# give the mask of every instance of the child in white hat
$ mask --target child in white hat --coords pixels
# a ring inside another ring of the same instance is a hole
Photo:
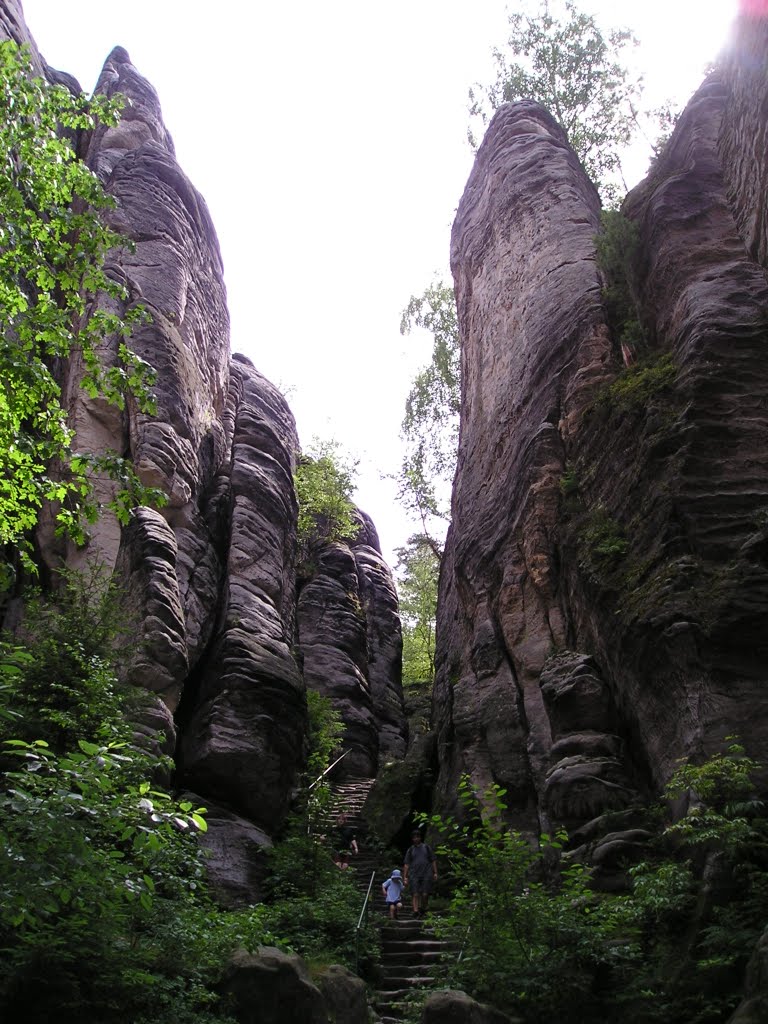
[[[398,911],[402,909],[403,904],[401,899],[402,893],[405,883],[402,877],[400,870],[394,869],[389,879],[382,883],[382,890],[385,896],[390,919],[397,919]]]

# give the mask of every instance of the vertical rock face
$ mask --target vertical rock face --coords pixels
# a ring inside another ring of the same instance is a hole
[[[599,228],[597,199],[557,128],[545,113],[528,102],[500,109],[488,130],[457,214],[451,249],[463,349],[461,437],[451,528],[441,582],[435,703],[440,758],[439,799],[451,806],[459,773],[466,770],[480,786],[496,780],[508,789],[515,818],[528,827],[564,822],[569,828],[636,800],[638,790],[663,786],[681,757],[706,756],[735,732],[758,757],[767,733],[765,616],[768,609],[768,399],[765,182],[766,29],[744,23],[730,63],[697,92],[648,178],[627,198],[623,213],[636,224],[640,242],[635,291],[646,338],[645,363],[626,369],[606,323],[593,239]]]
[[[768,150],[768,120],[765,115],[768,101],[768,18],[755,16],[742,18],[724,67],[729,90],[719,143],[724,179],[735,220],[750,257],[764,267],[768,267]]]
[[[599,226],[599,199],[556,123],[541,106],[528,102],[501,108],[490,125],[458,211],[452,238],[452,259],[463,348],[461,434],[450,530],[441,581],[435,702],[440,760],[439,799],[450,805],[460,773],[467,771],[481,788],[495,780],[504,786],[516,814],[534,826],[552,744],[552,731],[538,679],[550,652],[566,643],[566,627],[558,598],[559,570],[556,537],[561,478],[566,470],[566,447],[574,419],[607,371],[611,344],[603,318],[593,240]]]
[[[157,695],[136,726],[148,745],[177,753],[176,781],[209,806],[209,866],[220,895],[228,904],[254,900],[260,873],[258,852],[281,824],[306,753],[306,684],[297,658],[296,531],[297,511],[293,475],[298,443],[293,417],[281,394],[243,356],[230,357],[228,313],[218,244],[205,202],[178,165],[156,93],[118,46],[107,59],[95,91],[127,97],[121,120],[115,128],[102,127],[77,139],[78,150],[117,201],[110,221],[134,246],[109,253],[108,272],[126,286],[127,297],[114,312],[142,304],[149,318],[130,338],[131,347],[157,370],[157,416],[148,417],[131,406],[123,413],[81,391],[82,369],[74,358],[63,371],[62,387],[79,449],[129,454],[143,483],[161,488],[169,498],[165,509],[136,509],[126,529],[106,516],[93,528],[86,551],[68,550],[54,535],[52,522],[42,523],[37,538],[42,557],[51,565],[99,560],[123,580],[132,654],[122,667],[125,680]],[[405,725],[400,687],[400,633],[395,590],[371,522],[363,516],[358,541],[323,554],[323,575],[302,595],[302,607],[319,606],[321,619],[303,624],[308,683],[323,688],[329,679],[344,696],[355,751],[352,768],[373,773],[380,751],[394,757],[404,748]],[[0,0],[0,37],[30,44],[34,64],[50,79],[80,89],[72,78],[48,68],[33,44],[18,0]],[[107,338],[100,353],[107,364],[116,357],[118,340]],[[113,484],[97,480],[97,496],[108,500]]]
[[[379,759],[402,756],[406,745],[406,729],[400,681],[402,643],[396,593],[390,570],[380,554],[378,537],[371,521],[364,513],[359,513],[359,532],[354,540],[325,545],[317,553],[317,563],[310,578],[301,586],[298,603],[298,635],[306,686],[331,698],[345,726],[343,745],[347,751],[339,772],[351,776],[374,776]]]
[[[294,578],[296,503],[292,481],[293,460],[298,446],[293,419],[280,393],[242,357],[236,357],[231,366],[230,391],[225,424],[230,461],[221,466],[204,511],[213,533],[224,541],[226,552],[221,592],[214,606],[217,614],[214,636],[198,667],[186,707],[182,708],[182,762],[184,782],[206,798],[215,799],[269,831],[284,815],[296,769],[301,760],[305,720],[304,685],[292,651],[295,589]]]
[[[373,522],[365,513],[361,513],[362,526],[352,548],[356,562],[360,597],[366,621],[367,653],[367,665],[373,712],[377,727],[379,760],[386,761],[402,758],[406,751],[408,738],[401,679],[402,669],[402,633],[397,594],[391,570],[382,557],[379,539]]]

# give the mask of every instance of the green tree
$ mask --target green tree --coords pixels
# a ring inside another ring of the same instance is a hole
[[[431,683],[434,677],[435,634],[440,557],[431,539],[422,534],[410,536],[406,545],[396,550],[398,560],[396,565],[400,612],[403,626],[403,682],[407,685]]]
[[[151,368],[128,347],[126,340],[134,326],[146,318],[142,307],[134,306],[122,317],[109,310],[129,297],[125,288],[105,272],[106,253],[128,243],[105,224],[102,212],[114,205],[97,176],[76,156],[73,139],[99,124],[116,124],[122,103],[99,96],[90,99],[34,76],[28,56],[11,42],[0,44],[0,246],[0,543],[28,552],[25,536],[36,524],[44,502],[56,502],[58,527],[80,543],[84,540],[84,523],[95,519],[99,511],[91,497],[90,476],[95,471],[107,471],[120,485],[112,508],[123,522],[135,503],[160,500],[160,493],[142,488],[129,462],[111,451],[91,457],[72,451],[73,436],[63,404],[58,363],[77,354],[84,368],[81,386],[91,397],[99,396],[122,409],[130,399],[145,414],[155,411],[150,389],[155,378]],[[116,357],[107,367],[101,363],[100,348],[108,337],[116,338]]]
[[[357,536],[360,526],[352,496],[357,463],[345,456],[337,442],[315,439],[309,449],[301,454],[294,477],[298,506],[299,563],[306,565],[310,562],[312,552],[318,545],[344,539],[351,540]]]
[[[616,179],[620,172],[620,155],[637,130],[637,114],[641,93],[641,81],[630,73],[624,59],[624,52],[638,43],[629,29],[602,30],[593,16],[581,12],[572,0],[560,4],[543,1],[535,13],[517,11],[508,15],[510,32],[506,48],[492,50],[496,66],[496,80],[488,86],[477,85],[470,90],[470,116],[484,128],[497,108],[504,103],[524,99],[533,99],[543,104],[561,125],[591,178],[599,185],[605,197],[615,202],[618,194]],[[474,133],[470,127],[470,143],[475,144]]]
[[[450,490],[456,465],[460,403],[461,355],[454,289],[441,281],[435,281],[419,296],[412,296],[402,316],[400,330],[405,335],[416,329],[427,330],[432,336],[431,362],[416,377],[407,398],[402,428],[406,449],[399,475],[400,497],[408,511],[420,521],[423,534],[431,538],[438,529],[434,520],[447,521]]]

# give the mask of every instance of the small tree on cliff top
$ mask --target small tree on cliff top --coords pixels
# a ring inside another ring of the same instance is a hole
[[[328,543],[343,539],[354,539],[359,530],[359,523],[355,515],[355,506],[352,500],[357,463],[345,456],[337,442],[314,438],[311,446],[301,454],[294,477],[298,506],[298,527],[299,563],[308,563],[312,547],[319,543]]]
[[[11,41],[0,43],[0,210],[0,544],[17,548],[30,566],[25,536],[36,524],[44,501],[56,502],[59,528],[81,543],[84,539],[83,521],[94,521],[98,511],[92,500],[89,476],[94,469],[104,470],[120,483],[114,510],[124,522],[132,505],[161,497],[141,487],[128,461],[111,452],[97,458],[74,453],[56,363],[78,352],[84,367],[83,390],[122,409],[129,395],[143,412],[153,412],[151,368],[130,350],[125,341],[133,326],[146,317],[142,307],[132,308],[122,317],[97,306],[96,297],[125,301],[127,290],[107,275],[104,264],[109,250],[127,245],[125,240],[105,225],[100,211],[115,205],[96,176],[77,156],[71,140],[78,132],[92,130],[98,122],[111,125],[118,121],[121,102],[100,96],[88,98],[34,76],[28,56]],[[117,337],[117,357],[109,367],[103,367],[98,350],[108,336]]]
[[[629,143],[637,127],[637,112],[641,91],[641,79],[633,76],[621,56],[638,43],[629,29],[613,29],[605,34],[591,15],[579,11],[572,0],[566,0],[562,5],[544,0],[536,13],[520,12],[508,14],[510,31],[506,49],[495,48],[496,80],[488,86],[478,84],[469,91],[473,127],[479,124],[483,130],[496,109],[504,103],[531,98],[544,105],[562,126],[585,168],[607,199],[616,200],[618,192],[614,179],[620,172],[620,153]],[[468,133],[472,146],[476,145],[474,130],[471,126]]]

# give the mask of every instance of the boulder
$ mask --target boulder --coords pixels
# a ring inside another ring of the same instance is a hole
[[[324,999],[330,1024],[369,1024],[370,1017],[369,1012],[366,985],[360,978],[341,965],[332,965],[318,971],[315,976],[315,981]]]
[[[263,898],[263,883],[267,870],[266,855],[273,845],[269,836],[250,821],[239,816],[226,809],[208,803],[205,816],[208,830],[200,835],[200,844],[206,855],[206,872],[217,901],[221,905],[228,908],[236,908],[254,904]],[[204,802],[198,795],[192,794],[184,796],[197,806]]]
[[[220,987],[229,1010],[239,1024],[285,1024],[292,1021],[303,1024],[332,1024],[321,992],[311,981],[305,964],[298,956],[270,947],[260,947],[256,954],[240,950],[235,953]]]
[[[461,990],[445,990],[434,993],[428,997],[422,1012],[421,1024],[516,1024],[519,1018],[512,1018],[488,1005],[479,1003]]]

